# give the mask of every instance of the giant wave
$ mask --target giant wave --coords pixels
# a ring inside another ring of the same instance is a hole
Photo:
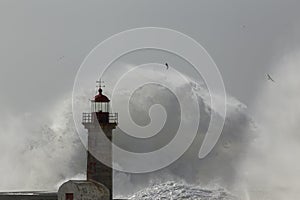
[[[200,186],[190,185],[182,183],[172,182],[168,182],[152,186],[144,189],[138,192],[129,198],[131,200],[141,200],[164,199],[175,199],[196,200],[237,200],[237,198],[224,189],[219,187],[211,189],[201,188]]]

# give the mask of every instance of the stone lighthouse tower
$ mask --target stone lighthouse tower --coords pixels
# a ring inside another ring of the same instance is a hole
[[[117,113],[110,113],[110,101],[108,97],[104,95],[102,90],[101,81],[99,81],[99,86],[98,93],[91,101],[91,113],[83,113],[83,119],[82,123],[88,131],[88,140],[87,163],[87,180],[97,182],[102,184],[108,188],[110,191],[111,200],[113,195],[112,190],[113,185],[112,180],[113,176],[113,172],[112,168],[100,162],[97,158],[105,158],[106,163],[112,166],[112,147],[111,143],[112,139],[112,130],[116,128],[118,121],[118,117]],[[103,132],[109,140],[109,142],[103,142]]]

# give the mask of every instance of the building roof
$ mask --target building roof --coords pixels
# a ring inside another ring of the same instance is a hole
[[[98,94],[97,94],[94,98],[93,102],[110,102],[109,98],[106,96],[102,94],[102,90],[100,87],[98,91],[100,93]]]
[[[77,199],[83,195],[85,195],[87,200],[88,199],[99,199],[108,200],[110,195],[109,189],[102,184],[97,182],[84,180],[70,180],[61,185],[58,191],[58,200],[62,197],[67,193],[73,193],[75,198],[76,199]]]

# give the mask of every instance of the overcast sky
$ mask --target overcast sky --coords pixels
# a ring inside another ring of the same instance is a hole
[[[299,62],[300,39],[300,0],[147,0],[25,0],[0,0],[0,135],[0,174],[3,180],[0,184],[0,190],[27,188],[32,189],[34,184],[37,189],[51,187],[63,178],[71,178],[74,174],[82,173],[85,163],[76,161],[85,159],[85,151],[77,141],[73,125],[70,103],[63,100],[70,100],[76,73],[84,59],[95,46],[112,35],[129,29],[141,27],[161,27],[177,30],[193,38],[205,48],[218,66],[224,81],[228,95],[240,101],[232,106],[221,141],[215,150],[225,152],[225,158],[240,159],[235,155],[249,149],[254,150],[254,154],[240,171],[249,173],[245,178],[256,187],[257,183],[273,186],[278,188],[295,186],[295,191],[299,191],[299,163],[293,156],[299,152],[299,127],[300,111],[297,106],[300,98],[299,91]],[[161,51],[154,51],[132,52],[114,64],[133,64],[157,60],[167,62],[159,58]],[[228,164],[228,170],[223,174],[224,164],[221,156],[223,165],[212,159],[205,167],[211,171],[202,175],[230,176],[230,181],[238,170]],[[257,135],[263,136],[261,140],[270,144],[270,146],[259,143],[249,147],[251,142],[246,131],[248,123],[252,126],[252,119],[266,129],[261,132],[257,131]],[[226,138],[236,145],[227,155]],[[165,56],[178,66],[187,64],[178,59]],[[276,80],[275,85],[266,79],[267,72]],[[261,118],[249,116],[249,114],[262,114]],[[188,174],[184,171],[183,175],[195,177],[193,173]],[[249,107],[244,112],[242,103]],[[195,169],[200,170],[197,159]],[[285,196],[286,189],[280,190]],[[45,185],[41,185],[41,180],[45,180]],[[281,63],[286,56],[288,60]],[[50,121],[44,118],[49,115]],[[14,173],[6,173],[12,169]],[[55,168],[56,163],[62,163]]]
[[[300,29],[299,21],[300,15],[300,2],[295,0],[282,1],[278,0],[248,1],[218,1],[214,0],[204,1],[182,1],[178,0],[160,1],[147,1],[133,0],[129,1],[63,0],[49,0],[45,1],[33,0],[22,1],[12,0],[0,0],[0,23],[1,27],[0,44],[0,89],[1,93],[0,108],[10,112],[20,111],[25,112],[37,110],[71,92],[75,75],[81,63],[87,54],[100,42],[112,35],[131,28],[150,26],[164,27],[174,29],[189,35],[205,47],[217,64],[222,74],[228,93],[247,105],[251,107],[251,103],[261,85],[265,83],[265,73],[272,73],[272,65],[281,57],[298,48]]]

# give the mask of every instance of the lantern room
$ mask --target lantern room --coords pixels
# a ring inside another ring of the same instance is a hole
[[[118,114],[116,113],[111,113],[110,110],[110,101],[108,97],[103,94],[103,91],[101,87],[105,87],[100,84],[99,86],[98,93],[91,101],[91,112],[89,113],[83,113],[83,116],[82,123],[86,125],[89,124],[96,123],[94,122],[100,123],[101,126],[110,124],[115,126],[118,122]],[[97,81],[97,83],[101,83],[101,81]]]
[[[91,112],[94,113],[101,112],[105,113],[109,113],[110,109],[109,111],[109,104],[110,100],[106,96],[102,94],[102,90],[100,87],[98,91],[99,92],[94,98],[94,100],[91,100]]]

